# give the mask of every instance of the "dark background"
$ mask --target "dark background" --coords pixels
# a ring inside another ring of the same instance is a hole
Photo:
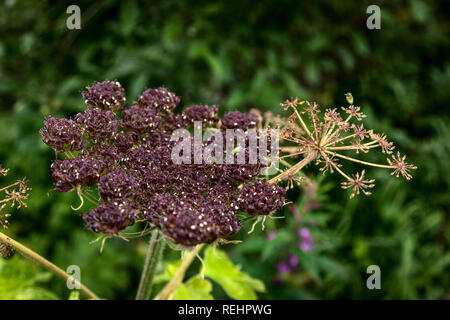
[[[296,206],[284,209],[286,219],[270,221],[265,231],[247,235],[248,226],[236,236],[245,243],[224,247],[245,272],[266,282],[267,290],[260,298],[285,299],[323,298],[381,299],[450,298],[449,208],[450,161],[449,90],[450,64],[448,59],[450,31],[446,1],[239,1],[216,2],[212,1],[6,1],[0,4],[0,162],[12,172],[3,182],[26,176],[32,188],[28,208],[14,213],[8,232],[62,267],[77,263],[82,269],[82,280],[101,296],[108,298],[134,298],[145,251],[145,240],[127,243],[119,239],[108,241],[104,252],[100,254],[98,244],[88,244],[97,236],[84,230],[81,217],[69,208],[79,202],[73,193],[61,194],[53,191],[49,167],[54,154],[42,141],[38,132],[46,116],[68,117],[84,109],[80,92],[94,81],[119,80],[127,90],[127,102],[133,102],[145,88],[164,85],[181,96],[183,104],[201,103],[218,104],[221,111],[259,109],[282,113],[278,103],[291,96],[317,101],[323,106],[345,105],[344,93],[351,92],[366,115],[365,126],[385,133],[418,168],[410,182],[391,177],[387,171],[368,169],[366,174],[378,180],[372,196],[349,200],[348,193],[339,188],[340,179],[336,176],[324,177],[312,168],[307,172],[318,184],[318,190],[301,189],[288,195]],[[79,4],[83,16],[81,30],[67,30],[67,5]],[[366,289],[366,267],[373,264],[380,265],[382,290]],[[315,248],[308,253],[298,249],[298,227],[308,227],[313,233]],[[381,7],[381,30],[368,30],[366,9],[371,3]],[[301,260],[296,272],[280,275],[276,264],[292,255],[296,255]],[[52,278],[41,283],[61,298],[68,298],[68,292],[63,281]],[[274,240],[268,240],[266,236],[271,229],[278,233]],[[226,298],[223,292],[215,288],[216,297]],[[369,159],[385,160],[372,155]],[[166,260],[177,256],[169,253]]]

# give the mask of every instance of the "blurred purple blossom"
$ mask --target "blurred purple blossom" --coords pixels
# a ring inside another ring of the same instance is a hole
[[[291,268],[291,269],[295,269],[297,268],[299,263],[299,259],[295,255],[291,254],[289,257],[289,264]]]
[[[271,231],[267,233],[266,237],[268,240],[272,240],[276,238],[277,234],[276,231]]]
[[[299,245],[300,249],[306,252],[311,251],[314,247],[314,243],[311,241],[300,241]]]
[[[286,262],[282,261],[278,263],[277,266],[278,271],[283,274],[289,273],[291,271],[289,266]]]
[[[300,238],[299,246],[301,250],[305,251],[306,252],[311,251],[314,247],[314,245],[312,235],[309,229],[305,227],[303,227],[298,230],[298,234]]]

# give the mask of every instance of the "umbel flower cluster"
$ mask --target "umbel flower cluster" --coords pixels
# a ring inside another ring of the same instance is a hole
[[[29,191],[30,189],[27,184],[24,178],[6,186],[0,186],[0,227],[7,229],[9,223],[8,218],[11,216],[10,213],[5,212],[7,207],[14,208],[14,207],[19,208],[27,206],[26,202],[29,196]],[[13,247],[7,243],[0,240],[0,254],[4,259],[11,257],[14,251]],[[7,175],[9,170],[4,168],[0,164],[0,177],[3,177]]]
[[[25,179],[22,179],[6,186],[0,187],[0,226],[6,229],[8,224],[8,217],[10,217],[10,214],[5,212],[7,207],[15,208],[27,207],[26,201],[29,196],[29,188]],[[9,170],[3,168],[0,164],[0,177],[7,175]]]
[[[394,146],[383,133],[376,133],[372,130],[368,130],[359,122],[367,116],[361,112],[359,106],[354,105],[353,96],[348,92],[346,98],[349,105],[341,108],[342,112],[336,108],[329,108],[322,114],[319,106],[316,102],[301,101],[297,98],[280,103],[283,108],[292,112],[286,121],[273,121],[277,127],[281,129],[280,139],[285,141],[287,145],[279,148],[284,154],[279,159],[286,165],[287,169],[277,176],[268,181],[274,183],[287,179],[292,187],[294,181],[300,184],[304,177],[299,172],[310,163],[315,163],[323,173],[328,172],[332,174],[336,172],[345,179],[341,184],[342,188],[351,190],[350,198],[360,194],[371,195],[369,189],[373,188],[375,180],[366,178],[364,169],[352,176],[344,172],[341,161],[349,161],[368,166],[391,169],[391,175],[402,176],[409,181],[412,177],[410,172],[417,167],[406,162],[406,157],[398,152],[394,154]],[[381,164],[360,160],[342,153],[347,152],[360,153],[364,154],[377,149],[387,156],[386,164]],[[298,163],[292,164],[285,159],[293,159],[303,157]]]
[[[175,164],[170,157],[175,144],[171,139],[172,131],[181,128],[192,128],[195,121],[200,121],[204,128],[212,127],[225,133],[225,129],[240,129],[244,131],[257,127],[258,116],[235,111],[227,113],[219,120],[217,106],[195,105],[185,107],[178,113],[173,110],[180,104],[180,98],[163,87],[145,90],[131,107],[125,108],[125,91],[118,82],[106,81],[95,83],[82,92],[88,110],[70,119],[47,118],[44,122],[44,128],[40,131],[44,142],[56,151],[57,159],[53,161],[51,168],[56,190],[63,192],[75,190],[82,200],[86,198],[97,204],[96,208],[82,215],[87,229],[110,236],[125,236],[123,230],[137,222],[145,222],[152,228],[159,228],[168,239],[183,246],[191,246],[201,243],[209,243],[226,238],[240,230],[242,220],[236,213],[247,212],[252,217],[266,216],[282,207],[285,200],[285,189],[257,178],[265,162],[260,158],[256,164],[194,164]],[[206,148],[205,142],[200,148]]]

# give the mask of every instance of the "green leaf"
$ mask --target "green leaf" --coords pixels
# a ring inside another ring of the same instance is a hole
[[[47,279],[47,273],[40,273],[37,268],[22,259],[18,256],[15,256],[11,259],[6,261],[0,258],[0,299],[11,300],[55,300],[59,298],[53,293],[45,289],[38,287],[35,283]]]
[[[199,276],[192,277],[187,283],[180,285],[174,294],[172,298],[176,300],[213,300],[213,296],[211,294],[212,289],[212,285],[210,281],[203,279]]]
[[[181,265],[182,261],[181,259],[180,259],[173,262],[167,264],[162,273],[155,276],[154,281],[156,283],[170,281],[175,274]]]
[[[80,300],[80,292],[78,291],[72,291],[70,294],[68,301],[69,300]]]
[[[231,260],[230,261],[225,252],[217,249],[213,250],[210,246],[205,250],[205,275],[218,283],[231,298],[239,300],[247,299],[250,300],[256,300],[257,296],[255,291],[260,292],[265,292],[265,287],[262,281],[253,278],[247,274],[241,271],[239,266],[235,266]]]

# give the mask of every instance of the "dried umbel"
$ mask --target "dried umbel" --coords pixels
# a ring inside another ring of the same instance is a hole
[[[6,229],[8,224],[9,213],[4,212],[7,207],[16,208],[26,207],[27,206],[26,202],[29,196],[29,191],[31,190],[27,185],[25,179],[21,179],[9,185],[0,188],[0,226]],[[0,177],[8,175],[8,169],[4,169],[0,164]]]
[[[179,114],[173,111],[180,102],[180,98],[165,88],[147,89],[139,98],[137,104],[122,110],[124,91],[118,82],[93,83],[83,95],[89,108],[85,112],[75,116],[74,120],[64,119],[45,122],[46,128],[42,130],[43,141],[65,158],[55,160],[52,165],[52,174],[57,190],[63,192],[76,190],[82,200],[87,199],[99,205],[83,215],[87,229],[110,236],[127,237],[123,230],[137,222],[148,223],[147,229],[158,228],[168,238],[177,244],[184,246],[220,241],[238,231],[243,223],[236,213],[246,211],[255,217],[260,214],[266,216],[283,206],[285,194],[284,189],[256,179],[265,162],[261,158],[255,163],[229,164],[212,162],[192,163],[175,163],[171,157],[176,141],[171,140],[172,131],[182,128],[193,129],[194,123],[204,130],[211,129],[225,138],[225,129],[240,129],[244,132],[256,126],[258,119],[255,115],[236,112],[226,113],[220,122],[217,106],[195,105],[183,108]],[[71,123],[69,134],[51,135],[52,139],[47,139],[48,133],[61,131],[59,126]],[[253,190],[257,193],[248,197],[248,205],[243,197],[243,190]],[[198,152],[205,154],[209,143],[201,141]],[[78,138],[73,142],[65,136],[74,137]],[[79,148],[68,148],[73,144]],[[223,157],[228,155],[225,149]]]
[[[370,189],[374,187],[374,179],[366,179],[364,170],[354,175],[350,175],[344,172],[342,161],[349,161],[368,166],[384,168],[393,170],[391,174],[397,177],[402,176],[408,180],[411,179],[411,170],[417,169],[414,165],[406,163],[406,156],[401,156],[399,152],[392,159],[388,158],[386,164],[373,163],[357,159],[348,155],[343,154],[342,152],[366,153],[378,149],[384,154],[389,155],[393,154],[394,144],[389,142],[383,133],[376,133],[372,130],[368,130],[359,122],[367,116],[360,111],[360,107],[354,105],[352,96],[349,92],[346,96],[349,106],[341,108],[343,113],[336,108],[327,108],[322,116],[318,103],[306,101],[301,101],[297,98],[286,101],[280,105],[286,110],[291,110],[292,114],[283,122],[278,122],[277,126],[281,129],[280,139],[286,141],[286,146],[280,147],[284,154],[279,158],[288,167],[282,173],[268,181],[274,183],[287,179],[292,187],[293,181],[301,182],[300,170],[310,163],[315,163],[323,173],[328,172],[332,174],[337,171],[345,180],[342,184],[342,188],[351,190],[350,198],[361,193],[371,195]],[[284,159],[293,159],[301,156],[304,158],[293,165]]]

